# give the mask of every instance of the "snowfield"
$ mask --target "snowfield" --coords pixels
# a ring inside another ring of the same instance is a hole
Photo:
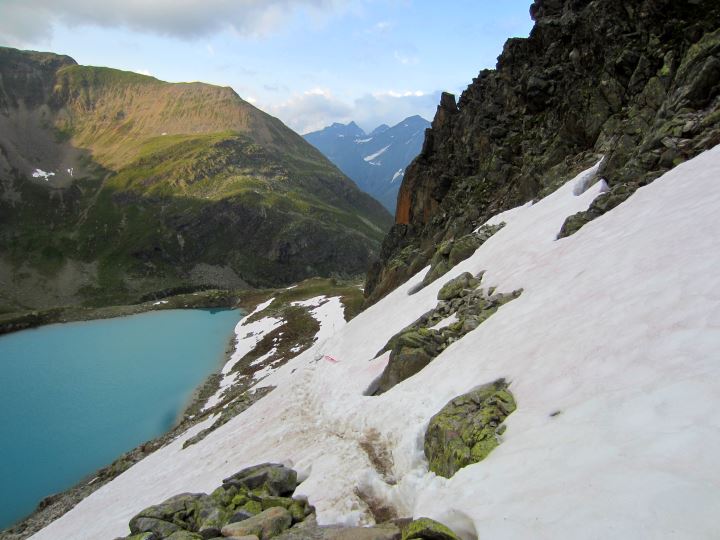
[[[297,469],[304,481],[296,490],[316,506],[320,523],[372,523],[364,501],[372,498],[393,505],[400,515],[427,516],[444,522],[467,539],[720,538],[720,353],[720,147],[714,148],[642,188],[626,202],[566,239],[554,240],[566,216],[586,208],[605,185],[600,181],[580,194],[586,175],[579,176],[545,199],[493,218],[508,224],[448,274],[411,296],[407,292],[421,281],[425,271],[261,381],[260,386],[277,385],[269,395],[195,445],[181,451],[183,437],[130,468],[32,538],[110,539],[127,533],[127,521],[140,509],[181,492],[208,492],[243,467],[267,461],[282,462]],[[442,353],[424,370],[376,398],[362,395],[385,366],[389,354],[373,359],[391,336],[435,306],[441,285],[465,271],[475,273],[486,270],[481,286],[496,286],[501,293],[523,288],[523,294]],[[501,377],[507,378],[519,408],[508,419],[503,443],[483,462],[464,468],[448,480],[428,472],[422,448],[426,424],[451,398]],[[359,443],[392,452],[392,471],[376,471]]]

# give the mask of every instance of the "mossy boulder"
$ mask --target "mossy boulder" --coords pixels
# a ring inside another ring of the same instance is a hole
[[[266,463],[252,467],[243,470],[230,477],[223,480],[223,485],[228,486],[244,487],[250,490],[261,489],[267,492],[268,495],[285,496],[291,495],[297,485],[297,472],[280,464]]]
[[[447,301],[461,296],[466,289],[474,289],[480,282],[472,276],[468,271],[459,276],[447,282],[438,292],[437,299],[441,301]]]
[[[388,364],[380,379],[375,393],[380,394],[388,390],[397,384],[417,373],[431,362],[439,353],[442,340],[439,332],[425,328],[410,330],[396,337],[391,352]]]
[[[199,505],[203,505],[202,499],[212,500],[209,496],[202,494],[184,493],[172,497],[161,503],[147,508],[138,513],[129,523],[131,533],[136,534],[144,532],[152,532],[164,538],[179,530],[196,530],[197,525],[196,518]],[[207,502],[204,506],[208,506]]]
[[[607,192],[601,194],[595,198],[587,210],[579,212],[568,217],[563,224],[557,238],[559,239],[570,236],[576,232],[586,224],[616,207],[629,198],[639,187],[635,184],[625,183],[627,184],[619,184],[615,186]]]
[[[150,532],[141,533],[125,537],[114,539],[117,540],[161,540],[161,537],[154,533]]]
[[[413,521],[407,525],[402,534],[402,540],[461,540],[453,531],[443,524],[429,518],[424,517]]]
[[[492,383],[481,386],[470,392],[453,399],[439,412],[431,418],[425,435],[424,451],[429,463],[429,469],[439,475],[449,478],[461,468],[485,459],[500,442],[500,436],[504,430],[503,422],[516,408],[516,404],[505,380],[501,379]]]
[[[449,263],[451,268],[457,264],[473,255],[483,242],[479,236],[472,234],[460,238],[454,242],[449,254],[448,255]]]
[[[257,536],[261,540],[267,540],[281,533],[292,525],[292,517],[290,513],[287,509],[280,507],[272,507],[251,518],[238,522],[229,524],[222,528],[222,536],[239,537],[253,535]]]
[[[485,225],[476,231],[458,238],[444,241],[437,248],[430,261],[431,268],[425,276],[422,283],[423,287],[431,283],[448,272],[459,263],[473,255],[478,248],[494,234],[502,228],[505,224],[501,223],[497,225]]]
[[[178,531],[168,536],[166,540],[204,540],[209,537],[194,533],[182,530],[183,531]]]
[[[162,519],[149,517],[135,516],[130,523],[130,530],[133,535],[140,535],[140,533],[153,533],[159,538],[165,538],[175,532],[183,530],[183,527]]]

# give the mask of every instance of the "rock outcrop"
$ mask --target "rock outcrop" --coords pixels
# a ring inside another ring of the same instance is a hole
[[[713,0],[643,0],[638,2],[574,0],[536,0],[530,8],[535,25],[528,39],[512,38],[506,43],[495,70],[483,70],[456,102],[454,96],[444,93],[420,155],[407,170],[398,199],[396,223],[383,244],[380,261],[371,269],[366,286],[367,303],[372,303],[425,266],[441,243],[465,236],[495,214],[544,195],[604,156],[598,175],[609,184],[609,192],[599,197],[587,213],[572,217],[561,236],[572,233],[589,220],[620,203],[635,190],[681,162],[720,143],[720,4]]]
[[[446,282],[437,294],[438,304],[434,309],[426,313],[416,321],[391,338],[378,355],[390,351],[390,356],[386,367],[377,381],[373,383],[366,393],[372,395],[379,395],[419,372],[448,347],[476,328],[498,310],[500,306],[519,297],[523,290],[518,290],[508,294],[498,293],[491,289],[478,288],[482,274],[476,277],[466,272]]]
[[[505,380],[501,379],[492,383],[481,386],[468,393],[453,399],[431,419],[425,434],[424,449],[430,470],[441,476],[449,478],[463,467],[484,460],[500,443],[500,437],[505,430],[504,420],[516,409],[516,404]]]
[[[278,464],[267,463],[245,469],[224,480],[222,485],[210,494],[185,493],[174,496],[159,504],[142,510],[129,523],[130,535],[127,539],[159,540],[164,539],[180,540],[254,536],[260,540],[265,540],[278,535],[296,523],[300,523],[313,513],[313,508],[304,500],[290,498],[297,485],[297,473],[293,470]]]
[[[129,523],[130,535],[116,540],[220,540],[224,538],[250,540],[378,540],[459,540],[457,535],[446,526],[429,518],[403,519],[381,523],[371,527],[321,526],[317,524],[313,507],[304,500],[290,497],[297,486],[297,472],[282,465],[266,463],[247,468],[224,480],[222,485],[210,494],[183,493],[172,497],[161,503],[142,510]]]

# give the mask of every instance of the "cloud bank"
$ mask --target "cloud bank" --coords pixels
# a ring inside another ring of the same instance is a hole
[[[307,10],[319,16],[329,13],[342,4],[342,0],[106,0],[95,2],[84,0],[0,0],[0,42],[18,46],[46,41],[51,37],[54,24],[62,24],[67,26],[92,25],[111,28],[117,27],[185,39],[199,38],[219,31],[228,30],[244,35],[265,35],[274,31],[286,21],[298,10]]]

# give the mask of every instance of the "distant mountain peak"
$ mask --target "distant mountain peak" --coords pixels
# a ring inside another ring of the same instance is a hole
[[[390,126],[386,124],[381,124],[373,130],[370,134],[370,136],[374,136],[382,133],[390,129]]]
[[[377,199],[391,212],[395,211],[397,194],[405,169],[421,150],[424,139],[425,128],[430,127],[430,122],[417,115],[413,115],[392,126],[382,123],[367,135],[354,121],[345,125],[337,123],[315,132],[304,135],[305,139],[322,152],[364,191]]]

